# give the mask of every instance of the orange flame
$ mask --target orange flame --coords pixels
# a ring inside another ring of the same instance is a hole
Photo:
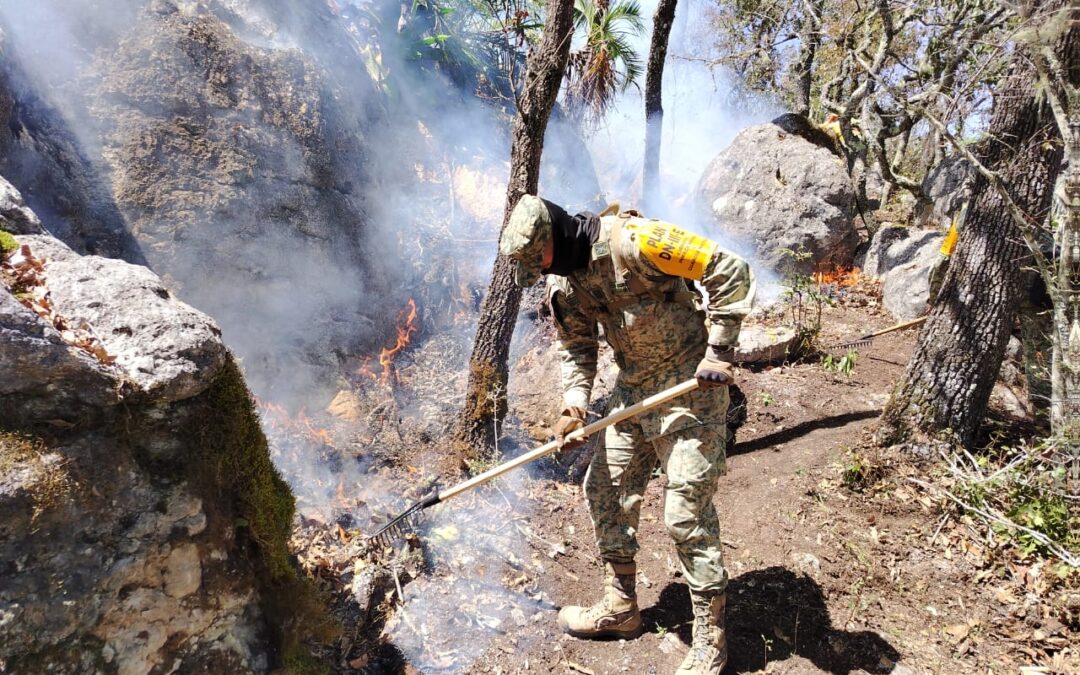
[[[390,348],[383,348],[379,355],[380,373],[376,373],[369,368],[373,357],[368,356],[357,370],[358,374],[385,385],[389,384],[392,378],[397,382],[397,376],[393,368],[393,362],[396,357],[411,341],[413,335],[418,329],[416,324],[417,314],[417,307],[415,301],[410,298],[407,302],[406,307],[399,312],[396,324],[396,344]]]
[[[298,439],[310,443],[335,447],[332,436],[328,430],[316,426],[306,414],[306,409],[301,409],[294,418],[283,406],[268,401],[264,401],[255,397],[255,401],[269,427],[274,433],[290,439]]]
[[[859,267],[844,268],[840,266],[835,266],[832,270],[822,269],[815,273],[814,278],[818,285],[834,285],[838,287],[848,287],[856,285],[861,278],[861,271]]]

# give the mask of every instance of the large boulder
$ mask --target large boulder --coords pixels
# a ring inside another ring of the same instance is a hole
[[[903,321],[917,318],[925,313],[929,296],[929,279],[931,270],[940,257],[939,251],[944,235],[940,230],[917,229],[904,226],[886,224],[879,229],[873,238],[862,265],[864,274],[880,280],[884,307],[898,320]]]
[[[824,143],[823,134],[806,134],[820,145],[773,122],[748,128],[740,132],[729,147],[714,158],[701,177],[695,192],[696,207],[700,215],[722,232],[730,235],[735,246],[750,248],[765,264],[781,269],[790,258],[784,254],[785,250],[797,251],[803,248],[813,255],[797,264],[805,272],[817,265],[850,265],[859,241],[854,222],[856,215],[854,190],[843,161]]]
[[[917,205],[915,216],[917,226],[927,228],[948,227],[954,217],[959,215],[968,196],[964,188],[970,174],[970,167],[966,159],[957,154],[945,158],[936,166],[928,172],[922,183],[922,188],[926,201]]]
[[[292,518],[293,498],[274,469],[244,382],[210,318],[174,298],[150,270],[117,260],[80,255],[47,234],[17,235],[6,254],[0,285],[0,665],[19,673],[263,672],[273,667],[274,646],[264,604],[271,579],[287,579],[287,538]],[[28,253],[41,268],[32,283],[18,278]],[[22,222],[37,222],[32,212],[23,212]]]
[[[301,10],[285,0],[241,0],[206,3],[134,0],[116,3],[115,12],[101,12],[91,3],[46,3],[35,13],[0,5],[0,21],[8,30],[0,70],[0,171],[22,190],[30,205],[49,218],[50,231],[78,253],[99,253],[152,267],[170,290],[215,317],[260,392],[285,404],[324,392],[338,373],[343,355],[369,352],[392,334],[395,311],[405,302],[395,252],[399,213],[380,213],[389,191],[374,186],[392,172],[413,170],[400,156],[375,157],[377,147],[393,145],[376,135],[385,123],[384,97],[372,80],[350,26],[331,3],[306,3]],[[65,45],[52,53],[39,48],[42,43]],[[369,294],[387,301],[366,302]]]

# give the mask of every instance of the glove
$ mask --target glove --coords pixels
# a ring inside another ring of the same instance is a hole
[[[585,426],[586,410],[576,407],[568,407],[562,413],[554,427],[554,431],[560,444],[560,450],[568,450],[579,447],[585,443],[585,439],[567,441],[566,436],[570,433]]]
[[[704,358],[698,366],[695,375],[700,387],[704,389],[720,386],[726,386],[735,383],[733,360],[735,351],[733,347],[724,347],[709,345]]]

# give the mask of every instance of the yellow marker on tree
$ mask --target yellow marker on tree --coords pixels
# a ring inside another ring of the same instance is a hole
[[[947,257],[951,257],[955,249],[958,238],[958,228],[957,219],[954,218],[947,234],[940,248],[940,253]]]

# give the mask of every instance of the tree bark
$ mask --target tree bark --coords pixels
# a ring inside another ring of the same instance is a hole
[[[489,288],[482,304],[470,362],[466,398],[453,433],[457,446],[455,454],[463,468],[468,468],[466,462],[488,455],[495,445],[501,423],[507,411],[506,398],[509,348],[519,309],[522,290],[514,283],[514,263],[500,254],[496,259]],[[572,16],[573,0],[548,0],[546,4],[546,21],[540,42],[528,57],[522,93],[517,102],[518,111],[512,131],[511,165],[503,223],[504,229],[515,204],[524,194],[537,194],[544,137],[549,117],[561,86],[568,59],[573,21]]]
[[[642,182],[643,205],[647,213],[659,212],[663,208],[659,170],[663,114],[662,101],[662,80],[669,39],[676,11],[677,0],[659,0],[653,19],[653,27],[646,73],[645,98],[645,149]]]
[[[1014,322],[1021,288],[1021,269],[1031,261],[1018,227],[1006,209],[1000,191],[980,174],[974,183],[971,203],[949,271],[916,345],[903,378],[883,414],[885,442],[895,442],[914,429],[936,433],[950,428],[966,446],[975,442]],[[1032,222],[1040,223],[1046,216],[1062,157],[1061,139],[1046,100],[1035,95],[1036,74],[1027,57],[1014,60],[1013,70],[996,95],[987,139],[978,150],[978,160],[1000,178],[1000,185]]]
[[[810,120],[811,111],[811,97],[814,63],[817,49],[821,39],[821,14],[823,7],[823,0],[804,0],[804,16],[802,22],[800,39],[801,43],[798,70],[799,77],[795,104],[796,112]]]

